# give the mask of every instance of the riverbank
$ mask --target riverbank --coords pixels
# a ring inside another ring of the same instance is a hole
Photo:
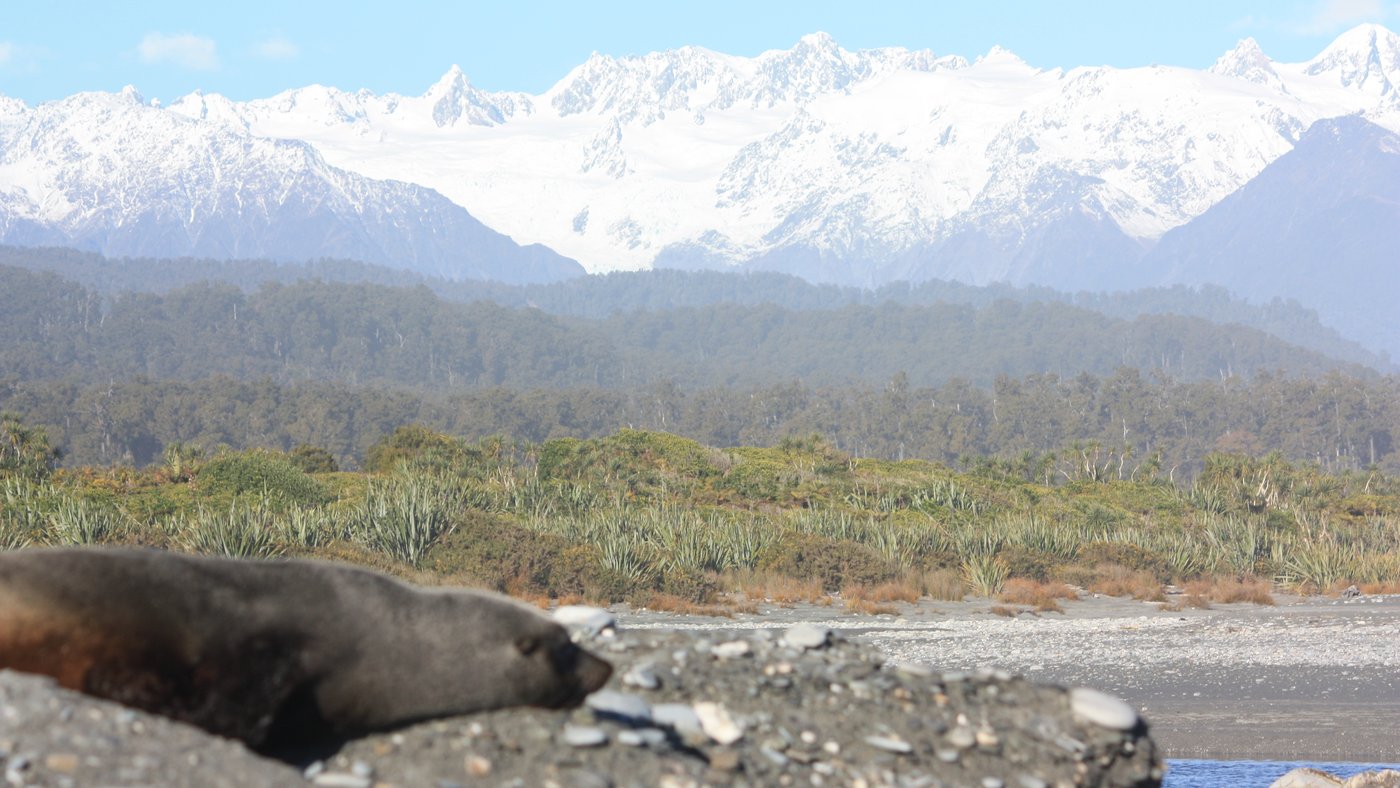
[[[1348,600],[1278,595],[1276,607],[1234,604],[1169,612],[1157,605],[1120,598],[1092,597],[1064,604],[1065,612],[998,616],[987,601],[903,603],[897,616],[862,616],[843,613],[837,605],[760,606],[760,612],[721,619],[627,610],[619,611],[623,626],[699,629],[779,629],[804,621],[838,628],[855,639],[871,643],[894,660],[926,663],[941,670],[970,670],[989,665],[1038,681],[1100,688],[1142,710],[1162,754],[1170,758],[1400,762],[1400,647],[1400,596],[1364,596]]]

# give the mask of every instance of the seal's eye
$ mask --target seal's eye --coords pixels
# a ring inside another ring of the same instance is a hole
[[[570,641],[566,641],[556,647],[553,653],[553,661],[555,665],[561,672],[570,672],[577,663],[580,651],[577,645]]]

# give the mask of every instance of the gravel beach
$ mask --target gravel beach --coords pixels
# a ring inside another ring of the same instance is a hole
[[[1065,613],[1024,614],[1011,618],[992,614],[986,601],[901,604],[901,615],[872,617],[843,614],[837,605],[775,608],[726,620],[638,612],[621,616],[624,626],[703,628],[785,627],[804,620],[840,629],[853,638],[873,644],[893,660],[920,662],[948,671],[995,667],[1038,681],[1103,689],[1142,710],[1165,758],[1191,758],[1400,762],[1400,621],[1400,596],[1365,596],[1348,600],[1278,596],[1276,607],[1241,604],[1217,605],[1207,610],[1161,611],[1160,605],[1117,598],[1091,597],[1065,604]]]

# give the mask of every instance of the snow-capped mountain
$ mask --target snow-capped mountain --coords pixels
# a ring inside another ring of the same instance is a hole
[[[128,96],[86,94],[35,108],[0,100],[0,204],[5,222],[0,241],[27,243],[78,242],[118,253],[149,252],[156,238],[185,244],[185,254],[204,254],[216,241],[240,254],[349,255],[392,264],[407,236],[434,260],[476,242],[421,227],[447,220],[434,191],[518,243],[542,244],[596,271],[663,266],[777,268],[812,280],[862,284],[941,277],[976,283],[1006,281],[1091,289],[1156,284],[1170,278],[1175,263],[1148,253],[1168,232],[1193,222],[1290,151],[1317,121],[1354,116],[1400,131],[1400,37],[1381,26],[1364,25],[1347,32],[1307,63],[1276,63],[1247,38],[1205,71],[1171,67],[1038,69],[999,47],[973,60],[899,48],[848,51],[824,33],[805,36],[791,48],[744,58],[691,47],[633,57],[593,56],[540,95],[479,90],[455,65],[420,97],[310,86],[247,102],[196,92],[160,108]],[[382,256],[340,251],[330,231],[302,243],[273,229],[313,205],[373,240]]]
[[[399,181],[377,180],[331,166],[306,142],[258,137],[223,124],[203,122],[150,105],[132,88],[117,94],[80,94],[31,109],[13,102],[0,107],[0,242],[19,245],[63,245],[120,256],[293,259],[352,258],[453,278],[485,278],[521,282],[550,281],[583,273],[577,264],[539,246],[523,248],[472,218],[466,210],[427,188]]]
[[[334,165],[377,178],[398,178],[434,188],[517,241],[540,243],[578,260],[591,271],[646,267],[747,265],[795,271],[815,279],[868,283],[906,277],[1084,284],[1109,280],[1166,231],[1184,224],[1254,177],[1317,120],[1357,113],[1387,128],[1400,129],[1400,38],[1381,26],[1365,25],[1348,32],[1308,63],[1274,63],[1248,38],[1206,71],[1164,67],[1039,70],[1000,48],[972,61],[905,49],[845,50],[824,33],[806,36],[792,48],[744,58],[692,47],[625,58],[595,55],[541,95],[480,92],[454,67],[422,97],[350,93],[315,85],[243,104],[198,94],[175,101],[169,111],[228,124],[255,135],[308,141]],[[1087,250],[1099,261],[1085,271],[1065,268]]]

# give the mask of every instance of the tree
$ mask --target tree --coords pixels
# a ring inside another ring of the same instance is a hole
[[[59,452],[50,446],[46,432],[41,427],[26,427],[16,415],[7,413],[0,416],[0,475],[17,475],[24,478],[35,479],[47,478],[59,457]]]

